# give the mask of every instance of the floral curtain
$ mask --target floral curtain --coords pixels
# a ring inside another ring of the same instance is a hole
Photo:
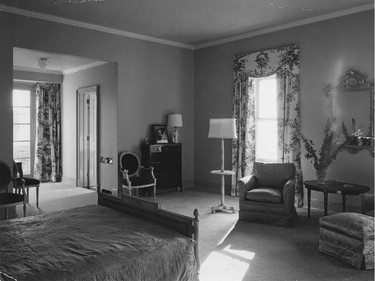
[[[50,181],[55,182],[61,181],[62,172],[61,151],[61,116],[60,93],[60,84],[51,84],[37,83],[36,88],[36,131],[36,145],[35,154],[36,152],[34,171],[34,176],[44,182]]]
[[[291,45],[289,46],[252,53],[239,55],[234,58],[234,85],[233,112],[234,116],[237,120],[237,127],[238,139],[233,140],[232,165],[235,176],[232,177],[232,185],[231,196],[238,196],[238,190],[237,181],[241,178],[252,173],[255,160],[255,101],[254,78],[267,77],[276,74],[278,79],[278,116],[280,121],[278,125],[279,147],[281,158],[278,162],[285,163],[294,163],[297,171],[296,182],[296,206],[303,206],[303,192],[301,162],[301,150],[298,135],[300,123],[299,112],[299,49],[297,45]]]

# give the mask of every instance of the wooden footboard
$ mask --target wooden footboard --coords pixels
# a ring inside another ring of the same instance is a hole
[[[188,237],[192,238],[195,242],[195,255],[198,267],[198,273],[199,271],[200,264],[199,255],[199,212],[197,208],[193,212],[194,218],[161,209],[160,203],[148,201],[143,199],[124,195],[120,198],[107,194],[98,191],[98,205],[104,206],[123,212],[146,219],[151,220],[164,225]]]

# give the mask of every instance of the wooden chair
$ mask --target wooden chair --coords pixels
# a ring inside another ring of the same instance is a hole
[[[153,172],[153,167],[147,168],[141,166],[138,156],[132,153],[128,152],[123,152],[120,156],[120,170],[123,176],[122,183],[122,187],[128,190],[131,197],[132,195],[132,189],[136,189],[136,196],[138,196],[138,190],[140,189],[153,188],[153,196],[156,200],[156,179]]]
[[[0,160],[0,207],[5,209],[5,219],[8,219],[8,207],[11,207],[22,204],[23,206],[23,215],[26,216],[26,198],[24,186],[24,182],[22,179],[12,176],[12,172],[10,167],[4,162]],[[9,185],[11,182],[14,183],[14,186],[19,186],[19,194],[11,192],[9,192]]]
[[[15,176],[18,175],[18,178],[24,180],[24,189],[25,187],[27,191],[26,193],[27,199],[27,203],[29,203],[29,188],[34,187],[36,187],[36,206],[39,207],[39,191],[40,181],[32,177],[25,176],[23,175],[22,162],[17,162],[13,161],[13,172]],[[16,185],[15,184],[15,189],[19,189],[21,187]]]

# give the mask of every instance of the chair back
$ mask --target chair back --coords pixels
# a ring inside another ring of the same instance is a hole
[[[254,174],[257,180],[257,186],[263,186],[272,187],[283,188],[286,182],[290,179],[295,179],[295,167],[293,163],[266,163],[254,162]]]
[[[13,161],[13,173],[14,177],[24,178],[23,177],[22,162],[17,162]]]
[[[0,190],[6,190],[4,191],[8,192],[8,187],[10,183],[12,180],[12,172],[10,167],[4,162],[0,160]]]
[[[125,152],[120,155],[120,168],[128,170],[128,174],[130,177],[137,174],[139,169],[140,163],[138,156],[133,153],[129,152]]]

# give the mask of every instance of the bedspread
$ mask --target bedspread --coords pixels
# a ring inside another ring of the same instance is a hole
[[[0,270],[3,274],[3,280],[14,280],[4,276],[9,276],[19,281],[84,281],[88,280],[103,281],[127,281],[148,280],[152,281],[183,280],[198,280],[197,275],[193,240],[159,224],[132,216],[103,206],[88,206],[29,217],[0,222]]]

